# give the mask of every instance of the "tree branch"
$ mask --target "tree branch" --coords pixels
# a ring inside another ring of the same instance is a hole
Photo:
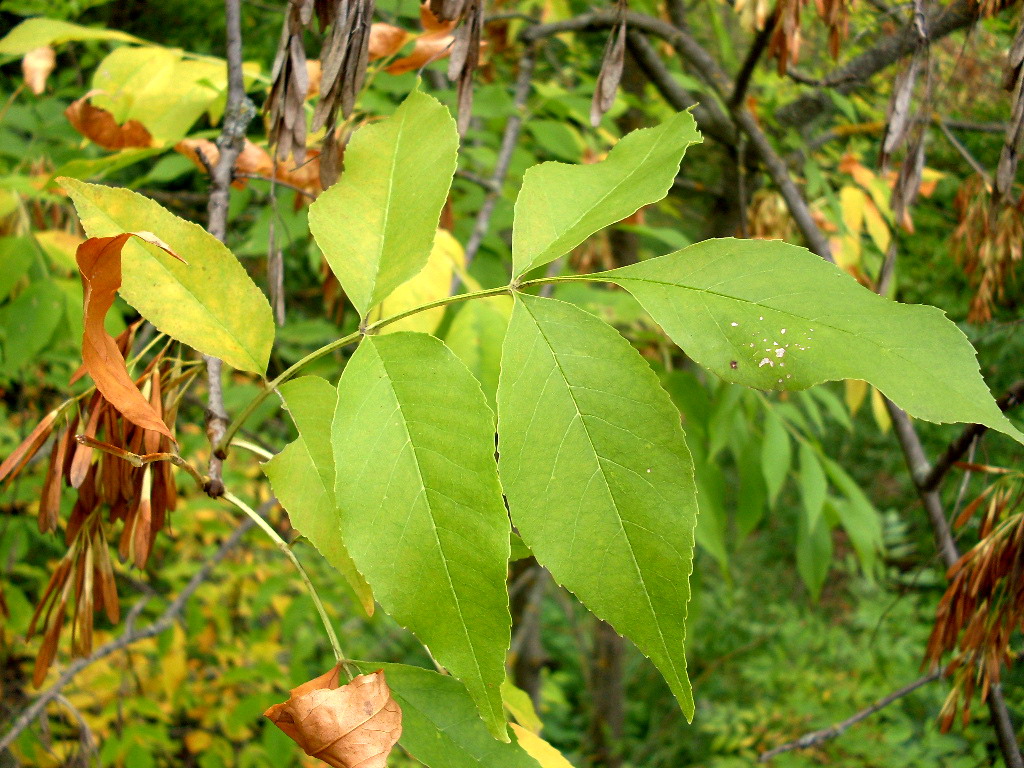
[[[528,44],[520,59],[512,112],[508,117],[493,174],[488,184],[489,191],[477,215],[473,230],[467,242],[465,253],[465,264],[467,268],[476,255],[489,229],[494,210],[500,197],[507,175],[511,159],[519,139],[531,84],[531,80],[536,57],[536,50],[532,44]],[[458,286],[458,278],[456,278],[452,291]]]
[[[50,702],[59,699],[62,691],[77,674],[94,663],[139,641],[157,636],[172,626],[184,609],[189,599],[209,577],[215,568],[255,523],[248,519],[241,523],[230,536],[193,576],[179,594],[167,607],[156,621],[140,629],[134,629],[134,618],[149,599],[144,597],[134,606],[125,624],[126,630],[115,639],[99,647],[88,656],[74,660],[54,684],[41,693],[15,721],[11,728],[0,740],[0,754],[43,712]]]
[[[749,137],[751,146],[757,154],[785,200],[792,216],[810,249],[826,260],[833,261],[828,240],[815,223],[806,202],[790,176],[786,164],[776,152],[751,113],[740,104],[731,109],[733,123]],[[625,17],[629,28],[659,37],[667,42],[683,57],[719,100],[726,103],[733,88],[731,80],[710,54],[689,34],[658,18],[635,12],[628,12]],[[565,21],[535,26],[525,30],[520,37],[527,42],[533,42],[562,32],[611,27],[617,22],[616,15],[606,12],[595,12],[581,15]]]
[[[912,22],[896,33],[883,37],[877,44],[822,79],[826,85],[831,84],[841,93],[850,93],[875,74],[914,52],[919,42],[918,30]],[[929,15],[925,22],[929,39],[933,43],[957,30],[973,25],[977,21],[978,5],[975,0],[956,0],[950,5],[938,8]],[[795,126],[807,124],[834,107],[829,94],[819,91],[798,98],[778,111],[777,116],[781,124]],[[1009,7],[1009,2],[1002,7]]]
[[[240,0],[225,0],[226,28],[226,54],[228,73],[228,87],[222,129],[217,141],[220,154],[216,166],[211,169],[211,188],[208,206],[208,231],[223,243],[226,239],[230,186],[233,179],[236,161],[243,148],[246,131],[256,111],[245,93],[243,69]],[[209,392],[206,414],[206,431],[211,447],[207,493],[212,497],[220,497],[224,492],[222,473],[223,455],[218,455],[216,448],[223,436],[228,422],[228,417],[224,405],[221,381],[222,363],[219,359],[205,355]]]
[[[973,424],[965,427],[961,435],[954,440],[922,479],[921,486],[924,490],[929,491],[937,489],[944,477],[951,467],[965,455],[974,441],[989,429],[985,425]],[[998,406],[1005,412],[1024,402],[1024,379],[1013,384],[1009,389],[997,402]]]
[[[775,27],[777,17],[773,14],[765,23],[764,29],[759,30],[753,41],[739,72],[729,101],[730,107],[735,107],[743,102],[754,71],[770,40]]]
[[[850,717],[829,727],[806,734],[797,739],[769,750],[760,755],[758,761],[763,762],[769,761],[780,754],[797,749],[803,749],[815,746],[839,736],[851,727],[894,702],[942,676],[941,670],[936,670],[897,690],[881,699],[874,704],[856,713]]]

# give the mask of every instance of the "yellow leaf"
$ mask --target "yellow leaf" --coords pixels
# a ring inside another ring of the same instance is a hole
[[[844,381],[845,387],[845,401],[851,416],[856,414],[866,398],[868,387],[867,383],[862,380],[849,379]]]
[[[194,730],[187,733],[185,737],[185,745],[189,752],[193,754],[197,754],[205,752],[213,743],[213,737],[209,732]]]
[[[175,624],[173,628],[173,634],[170,646],[161,656],[160,661],[161,682],[164,693],[167,699],[173,699],[176,693],[182,686],[188,675],[186,640],[185,634],[179,625]]]
[[[422,271],[398,287],[370,313],[370,322],[398,314],[414,308],[449,296],[453,278],[457,269],[461,270],[465,263],[465,255],[460,243],[446,230],[438,228],[429,260]],[[439,325],[444,313],[444,306],[415,314],[384,327],[380,332],[413,331],[433,333]]]
[[[867,198],[864,192],[857,187],[847,185],[840,190],[840,203],[842,219],[845,230],[841,238],[841,247],[835,255],[837,265],[849,272],[861,262],[861,244],[860,240],[864,219],[864,212]]]
[[[532,701],[527,693],[513,684],[507,676],[501,687],[501,694],[504,707],[521,726],[538,735],[542,728],[542,723],[536,712]]]
[[[872,240],[880,252],[884,254],[887,252],[891,241],[891,232],[887,223],[873,200],[867,199],[864,211],[864,224]]]
[[[876,389],[872,387],[871,396],[872,413],[880,430],[883,434],[887,434],[891,426],[891,418],[885,404],[882,394]]]
[[[544,768],[574,768],[570,762],[556,749],[544,739],[519,725],[512,723],[511,727],[520,746]]]
[[[82,237],[63,230],[47,230],[34,232],[33,235],[39,244],[55,266],[69,272],[77,272],[77,265],[75,255],[78,248],[84,241]]]

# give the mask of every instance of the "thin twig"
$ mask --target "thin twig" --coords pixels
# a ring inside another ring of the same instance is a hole
[[[795,740],[766,751],[759,756],[759,762],[766,762],[783,753],[794,750],[810,748],[837,737],[856,724],[901,698],[907,695],[942,676],[941,670],[936,670],[897,690],[881,699],[874,704],[860,711],[848,718],[830,727],[809,733]]]
[[[984,181],[987,187],[991,187],[991,179],[986,169],[981,164],[959,140],[951,131],[943,119],[940,118],[935,120],[940,130],[949,142],[972,168]]]
[[[245,179],[261,181],[271,183],[273,189],[274,185],[289,189],[303,195],[311,200],[315,200],[317,195],[308,190],[277,178],[273,178],[254,173],[244,172],[235,172],[234,179]]]
[[[157,620],[140,629],[134,629],[134,615],[129,615],[124,632],[116,638],[98,648],[88,656],[75,660],[52,686],[43,691],[15,721],[11,728],[0,740],[0,754],[43,712],[50,702],[55,700],[77,674],[94,663],[139,641],[157,636],[172,626],[184,609],[188,601],[223,559],[237,544],[254,523],[246,519],[193,576],[179,594],[167,607]],[[140,603],[150,599],[146,596]]]
[[[956,462],[960,460],[974,442],[978,438],[987,431],[988,427],[976,424],[966,426],[963,431],[948,447],[931,468],[927,475],[922,479],[921,486],[924,490],[933,490],[937,488],[946,474]],[[997,405],[1005,412],[1024,402],[1024,379],[1013,384],[1001,398],[997,401]]]
[[[729,107],[735,107],[743,102],[757,64],[760,60],[774,32],[777,16],[773,14],[766,22],[764,26],[756,35],[738,74],[729,102]]]
[[[531,85],[531,79],[537,54],[533,45],[527,45],[519,61],[519,73],[516,84],[512,111],[507,120],[494,171],[489,183],[489,191],[477,214],[473,230],[468,240],[465,251],[465,263],[467,267],[475,257],[489,229],[491,220],[507,176],[511,159],[519,139]],[[452,287],[453,293],[458,284],[458,277]]]

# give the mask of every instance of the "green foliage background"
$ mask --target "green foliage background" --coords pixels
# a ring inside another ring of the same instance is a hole
[[[686,647],[697,713],[689,726],[654,666],[632,647],[626,649],[624,738],[616,746],[626,766],[743,766],[774,745],[841,720],[916,677],[943,582],[927,526],[892,435],[882,432],[867,403],[851,415],[840,383],[793,395],[764,395],[717,380],[672,350],[635,300],[599,287],[564,284],[553,295],[611,321],[640,347],[681,411],[697,469],[702,505]],[[92,667],[66,691],[98,737],[100,765],[224,767],[308,764],[261,712],[291,687],[328,669],[333,660],[309,599],[273,546],[252,533],[187,606],[181,626]],[[206,179],[180,154],[145,150],[114,160],[74,132],[61,113],[83,91],[110,44],[91,41],[62,48],[47,95],[20,94],[17,60],[9,58],[0,73],[0,214],[42,231],[67,225],[54,210],[66,202],[31,181],[41,162],[49,172],[141,190],[184,218],[202,222]],[[81,288],[67,253],[25,233],[0,237],[0,456],[6,456],[65,389],[79,360]],[[606,148],[628,120],[652,126],[672,112],[650,89],[623,93],[597,131],[587,123],[602,39],[600,34],[555,40],[537,72],[523,137],[512,158],[510,179],[469,275],[485,289],[505,284],[512,261],[508,233],[525,169],[544,160],[578,162]],[[968,172],[959,153],[935,141],[927,163],[942,174],[934,193],[914,209],[916,233],[900,237],[899,299],[938,305],[975,343],[987,383],[998,393],[1021,374],[1020,285],[1012,282],[993,323],[980,327],[965,324],[970,295],[965,277],[948,253],[955,193]],[[276,371],[355,327],[354,314],[327,317],[321,299],[321,256],[287,190],[270,206],[263,183],[233,191],[230,246],[260,283],[272,220],[285,255],[289,316],[271,356]],[[941,736],[934,722],[948,689],[940,682],[928,685],[817,749],[777,757],[775,766],[941,765],[956,768],[995,764],[997,749],[980,705],[967,725]],[[34,518],[43,466],[38,465],[0,495],[0,582],[10,614],[0,630],[1,720],[23,707],[38,639],[23,641],[33,606],[63,548],[59,538],[39,535]],[[592,617],[553,584],[542,604],[544,667],[539,710],[546,738],[580,766],[593,758]],[[238,522],[224,507],[189,492],[182,500],[145,573],[120,569],[118,586],[125,602],[150,596],[135,621],[152,620]],[[122,30],[159,44],[219,57],[223,28],[221,4],[209,0],[155,4],[120,1],[47,4],[46,14]],[[347,586],[307,541],[294,544],[319,589],[350,657],[432,666],[420,644],[380,611],[368,620]],[[658,256],[704,238],[715,227],[716,196],[675,191],[639,224],[622,224],[614,231],[635,239],[640,257]],[[498,51],[475,92],[474,125],[460,152],[460,168],[487,177],[495,163],[502,129],[512,108],[512,53]],[[852,181],[839,167],[845,152],[871,166],[878,135],[852,136],[807,154],[806,191],[833,221],[841,221],[836,194]],[[977,31],[977,97],[946,86],[942,108],[977,121],[1004,119],[984,46],[1005,47],[1014,30],[1008,19],[995,18]],[[58,765],[78,749],[76,722],[54,706],[48,733],[33,728],[16,744],[27,765]],[[246,58],[269,70],[277,40],[279,9],[256,2],[245,4]],[[830,471],[822,507],[829,533],[811,540],[801,529],[802,509],[820,481],[806,465],[833,459],[864,492],[863,503]],[[729,6],[701,0],[708,27],[697,32],[726,61],[736,58],[741,31]],[[245,431],[274,452],[296,436],[290,420],[269,400],[249,420]],[[377,75],[360,104],[370,115],[390,114],[416,83],[411,75]],[[465,244],[486,192],[466,176],[456,176],[453,192],[454,235]],[[881,91],[837,98],[836,126],[884,119],[887,85]],[[720,149],[705,143],[684,162],[684,177],[707,190],[722,190]],[[754,80],[759,114],[766,120],[800,88],[764,67]],[[225,471],[227,484],[264,498],[269,490],[252,457],[236,450]],[[994,436],[983,444],[985,462],[1010,466],[1021,458],[1018,445]],[[1000,136],[972,132],[964,141],[988,168],[998,156]],[[227,410],[236,414],[257,390],[252,380],[239,374],[227,390]],[[607,236],[598,236],[570,267],[609,266]],[[0,32],[39,9],[37,3],[0,3]],[[918,425],[932,456],[943,448],[957,428]],[[819,29],[813,28],[802,67],[828,69]],[[381,3],[385,18],[415,29],[414,3]],[[1015,672],[1004,681],[1014,719],[1024,720],[1024,691]],[[200,426],[179,430],[184,455],[208,450]],[[961,34],[937,53],[949,78],[957,66]],[[437,334],[444,337],[468,317],[469,305],[448,311]],[[803,150],[800,134],[772,123],[783,148]],[[308,371],[336,380],[340,357],[321,360]],[[108,329],[116,334],[135,313],[121,301]],[[777,457],[784,438],[794,459],[765,470],[763,455]],[[452,106],[455,92],[427,76],[431,93]],[[865,263],[878,264],[883,254],[864,236]],[[201,401],[196,397],[182,423],[201,424]],[[587,3],[552,4],[562,16],[586,11]],[[213,136],[216,128],[203,117],[189,135]],[[119,632],[98,616],[101,639]],[[779,486],[769,489],[761,476],[775,472]],[[654,3],[635,2],[635,10],[655,12]],[[272,514],[283,530],[288,520],[279,509]],[[415,764],[396,752],[392,765]],[[963,498],[982,489],[975,477]]]

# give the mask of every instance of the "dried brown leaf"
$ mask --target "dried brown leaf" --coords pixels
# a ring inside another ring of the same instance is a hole
[[[106,110],[90,105],[89,100],[96,91],[91,91],[81,98],[71,103],[65,110],[65,115],[74,128],[81,134],[97,145],[110,150],[118,150],[131,147],[149,147],[152,143],[152,136],[142,124],[134,120],[129,120],[122,125],[117,124],[112,114]]]
[[[398,27],[384,23],[373,23],[370,28],[369,47],[368,51],[369,61],[375,61],[379,59],[391,56],[398,52],[405,43],[409,36],[406,31]]]
[[[128,375],[124,358],[115,341],[104,329],[104,318],[112,305],[121,282],[121,251],[128,238],[135,236],[157,245],[175,258],[182,259],[151,233],[139,232],[107,237],[88,238],[78,249],[76,258],[82,277],[84,292],[83,362],[102,396],[127,419],[138,426],[156,431],[173,440],[173,435]]]
[[[25,54],[22,60],[22,70],[25,82],[29,89],[36,95],[41,95],[45,90],[47,78],[54,69],[56,62],[56,54],[53,48],[49,46],[43,46],[34,49]]]
[[[336,768],[384,768],[388,755],[401,734],[402,711],[391,695],[383,671],[357,676],[350,683],[339,687],[340,664],[332,670],[292,690],[289,699],[268,709],[264,714],[301,747],[309,755],[317,758]]]
[[[53,410],[46,415],[18,447],[0,465],[0,482],[16,475],[44,444],[52,431],[54,423],[59,414],[58,410]]]

